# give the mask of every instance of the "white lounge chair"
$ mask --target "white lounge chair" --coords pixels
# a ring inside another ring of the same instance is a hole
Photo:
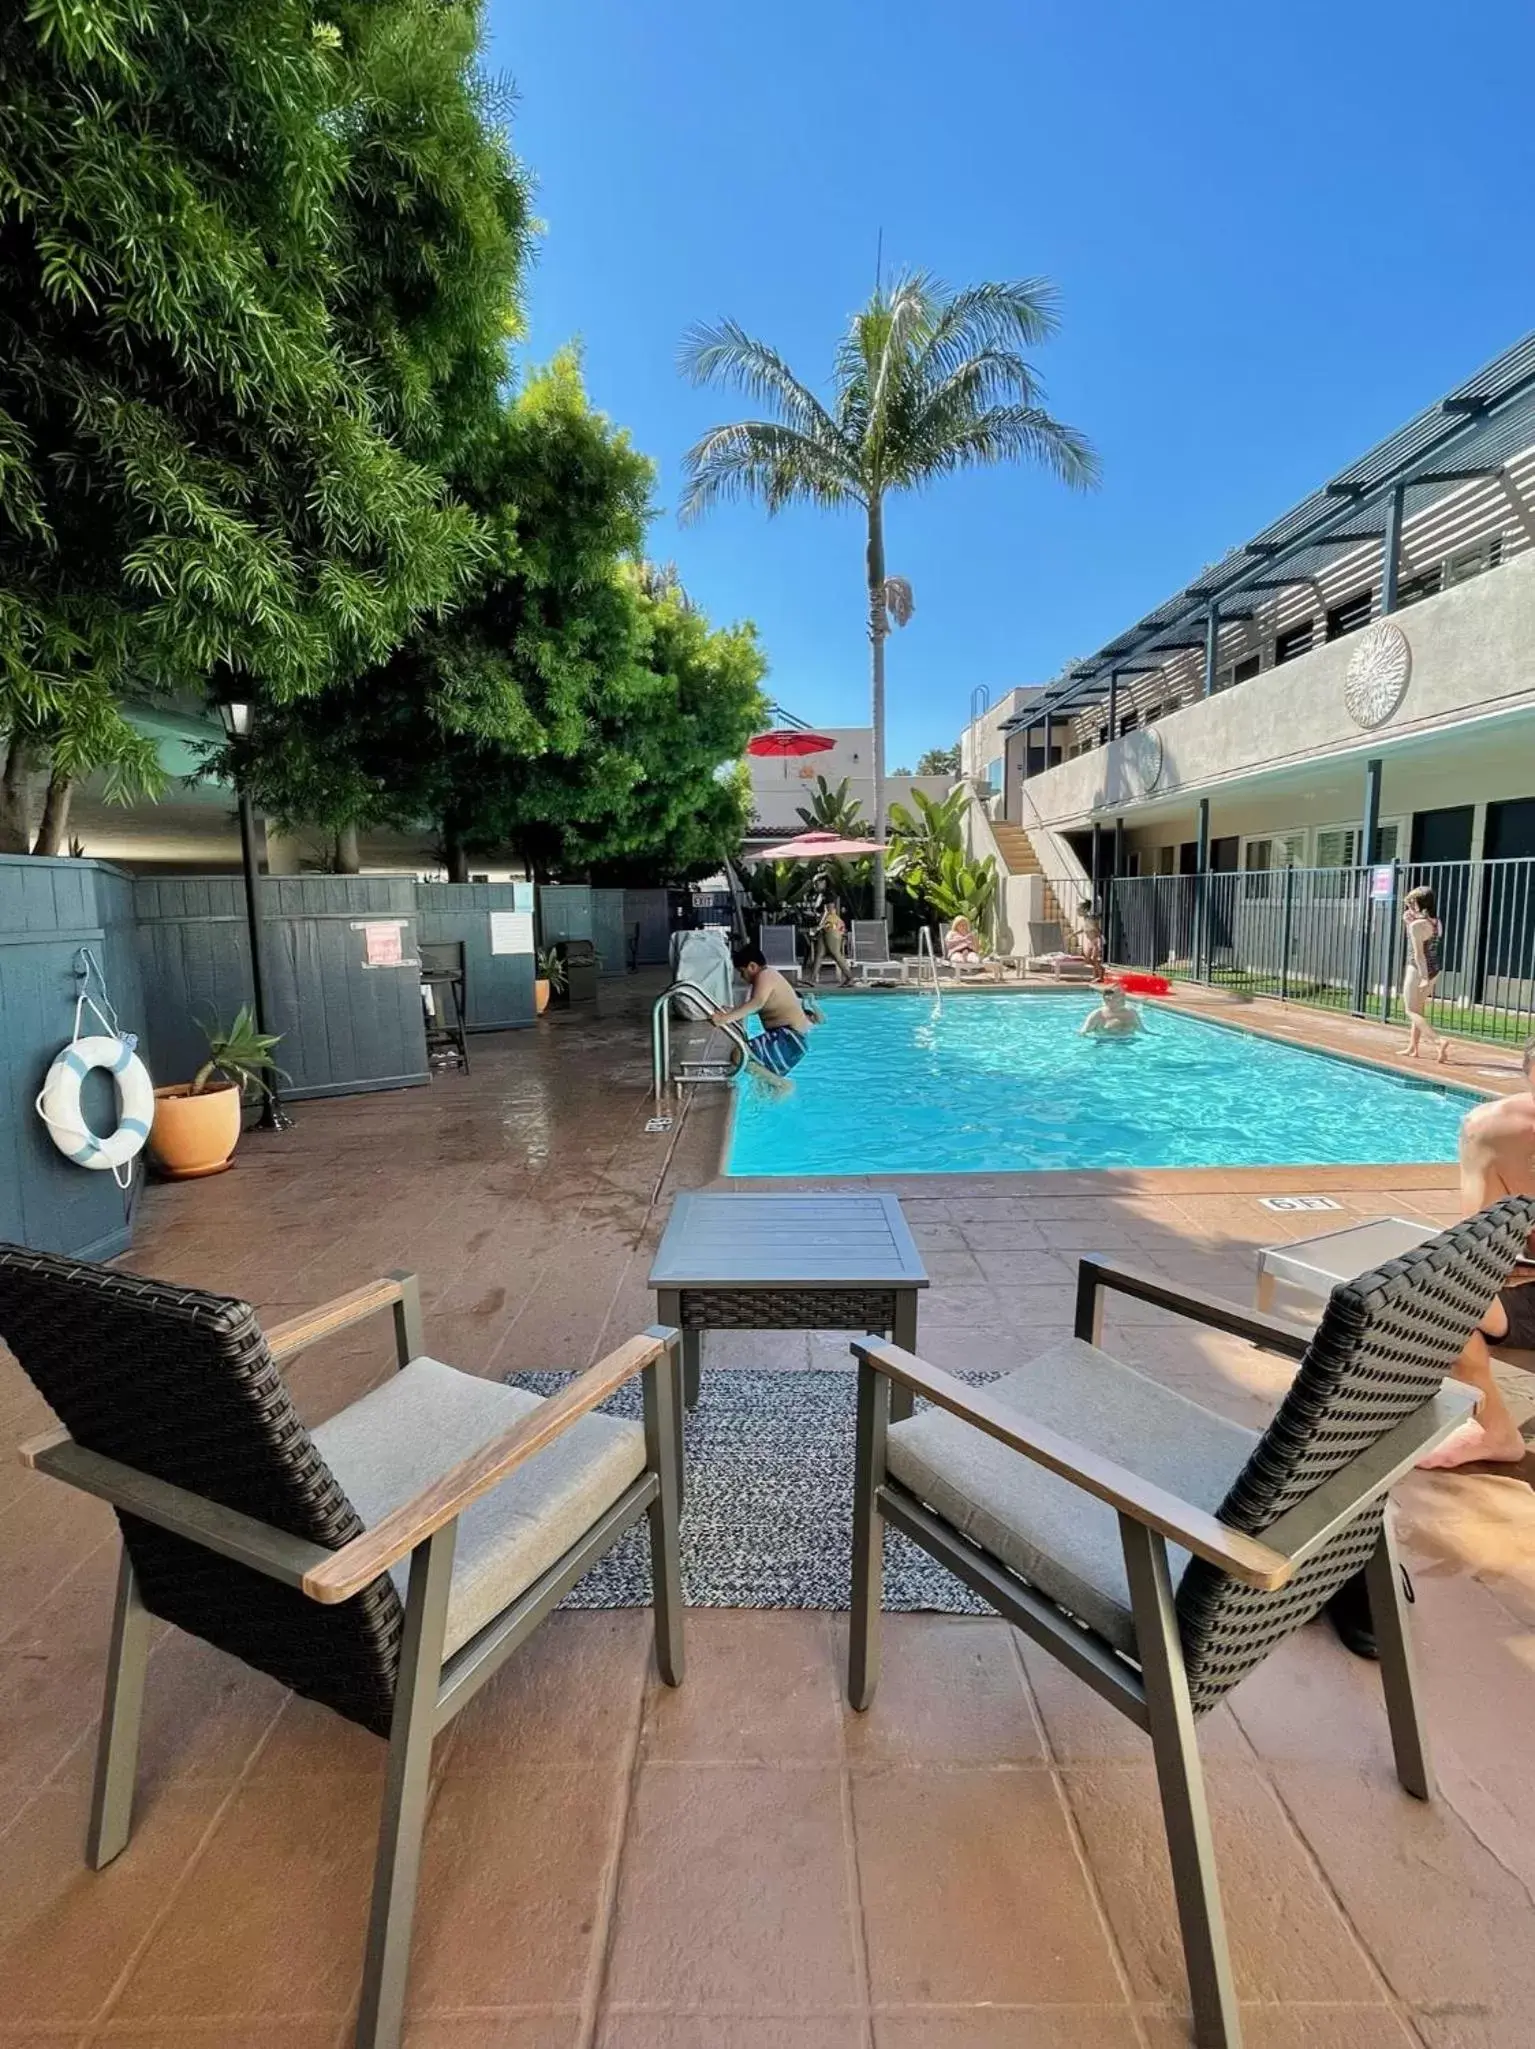
[[[850,965],[854,973],[865,980],[871,977],[904,979],[904,963],[892,956],[887,920],[853,920],[851,926],[851,944]]]
[[[1084,955],[1068,951],[1064,945],[1061,925],[1057,922],[1029,923],[1029,954],[1025,964],[1029,972],[1051,974],[1057,979],[1097,980],[1097,971],[1092,961]]]
[[[798,980],[802,973],[798,952],[798,930],[792,925],[763,923],[759,928],[759,942],[766,964],[792,979]]]

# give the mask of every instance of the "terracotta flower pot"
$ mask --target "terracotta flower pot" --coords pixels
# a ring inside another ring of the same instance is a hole
[[[535,1006],[537,1014],[542,1015],[546,1010],[549,1004],[551,996],[551,984],[549,980],[544,978],[535,978]]]
[[[216,1173],[228,1167],[241,1132],[242,1092],[232,1083],[224,1081],[193,1095],[190,1084],[172,1085],[155,1089],[156,1108],[148,1146],[159,1173],[171,1179],[195,1178]]]

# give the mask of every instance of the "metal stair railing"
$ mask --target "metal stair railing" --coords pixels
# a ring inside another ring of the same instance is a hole
[[[674,996],[695,999],[704,1009],[698,1022],[711,1021],[716,1006],[707,992],[692,982],[678,981],[670,985],[655,1002],[652,1015],[652,1044],[654,1093],[657,1104],[661,1103],[673,1078],[671,1068],[670,1003]],[[749,1040],[736,1023],[716,1024],[715,1028],[725,1034],[737,1053],[737,1066],[717,1073],[708,1070],[676,1076],[677,1081],[726,1080],[750,1057]]]
[[[930,972],[932,992],[934,996],[936,1009],[941,1010],[941,988],[937,960],[930,927],[924,924],[919,928],[917,943],[917,961],[916,978],[918,986],[922,984],[924,959]]]

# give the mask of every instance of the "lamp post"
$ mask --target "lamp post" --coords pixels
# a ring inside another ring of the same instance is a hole
[[[253,1005],[257,1029],[265,1034],[269,1029],[265,997],[262,954],[262,923],[260,910],[254,812],[249,794],[237,765],[234,770],[240,830],[249,943]],[[235,679],[227,679],[211,693],[225,731],[232,744],[249,736],[254,709],[252,696],[242,693]],[[266,1085],[259,1129],[280,1133],[291,1128],[292,1122],[281,1101],[278,1077],[274,1069]]]

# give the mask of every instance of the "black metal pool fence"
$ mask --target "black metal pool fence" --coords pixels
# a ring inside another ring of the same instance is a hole
[[[1248,870],[1117,878],[1110,884],[1106,929],[1110,962],[1248,993],[1399,1022],[1403,1020],[1402,987],[1409,954],[1403,918],[1407,893],[1424,885],[1433,890],[1442,927],[1442,972],[1426,1014],[1442,1033],[1520,1044],[1535,1034],[1535,857],[1504,860],[1382,864],[1349,868]]]

